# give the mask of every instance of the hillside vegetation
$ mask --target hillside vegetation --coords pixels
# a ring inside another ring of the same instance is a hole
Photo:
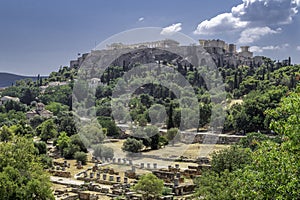
[[[244,66],[220,68],[215,73],[205,66],[196,67],[191,65],[171,62],[166,60],[163,64],[175,69],[191,84],[198,101],[197,103],[200,113],[196,129],[209,129],[213,126],[225,133],[232,133],[247,135],[246,139],[238,145],[213,156],[212,169],[195,182],[200,186],[196,194],[210,199],[297,199],[299,180],[298,176],[299,164],[298,154],[299,143],[298,133],[299,125],[299,90],[300,66],[282,66],[265,57],[265,63],[259,67]],[[122,66],[110,66],[99,79],[105,84],[97,86],[94,96],[85,96],[79,104],[88,106],[91,112],[95,112],[96,121],[80,130],[86,137],[79,137],[79,131],[75,121],[80,122],[80,116],[74,114],[72,109],[78,105],[72,101],[73,88],[78,74],[78,69],[63,67],[57,72],[52,72],[48,78],[29,79],[17,81],[14,85],[2,90],[1,96],[19,97],[20,101],[9,101],[0,106],[0,150],[0,164],[0,195],[0,199],[31,199],[35,197],[41,197],[35,199],[52,199],[53,197],[49,192],[49,182],[46,174],[39,173],[42,167],[46,169],[52,166],[51,158],[46,153],[45,142],[52,139],[61,156],[68,159],[73,158],[86,162],[87,147],[94,148],[96,156],[114,157],[112,149],[101,144],[106,138],[122,138],[123,136],[112,116],[112,110],[110,102],[113,89],[127,71],[135,67],[145,69],[142,64],[136,63],[128,65],[124,63]],[[157,149],[173,140],[180,129],[185,129],[196,122],[191,119],[181,124],[181,112],[183,108],[173,92],[160,84],[153,83],[144,85],[136,90],[129,102],[129,115],[122,117],[141,126],[135,130],[134,135],[127,139],[123,147],[123,151],[139,152],[143,148]],[[46,110],[51,111],[52,116],[37,115],[31,118],[26,117],[26,113],[31,110],[35,111],[40,103],[44,104]],[[168,131],[166,136],[161,136],[156,126],[145,126],[150,123],[155,124],[154,118],[161,122],[160,118],[163,114],[160,108],[165,108],[166,114],[160,127],[166,127]],[[223,80],[225,89],[222,93],[211,94],[208,90],[210,84],[214,85],[219,77]],[[210,124],[212,118],[222,123],[221,115],[212,116],[212,107],[226,113],[223,128],[221,123]],[[81,95],[87,95],[89,84],[82,82]],[[224,102],[217,103],[211,99],[221,99],[222,95],[230,106],[225,106]],[[19,152],[24,153],[24,159],[20,165],[13,160],[21,160]],[[21,179],[20,176],[25,173],[29,175],[35,179]],[[207,84],[203,77],[206,73],[212,79]],[[192,117],[197,110],[186,110]],[[142,80],[129,77],[138,84]],[[41,142],[32,141],[35,135]],[[274,135],[273,139],[269,139],[268,134]],[[6,156],[6,152],[10,152],[11,158]],[[143,140],[139,139],[141,135],[146,135]],[[238,160],[234,159],[234,155],[240,156]],[[32,166],[24,170],[24,166]],[[34,186],[40,186],[36,191]],[[23,147],[28,144],[28,148]]]

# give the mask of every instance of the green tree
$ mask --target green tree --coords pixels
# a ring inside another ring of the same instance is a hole
[[[100,144],[93,146],[93,150],[94,150],[93,154],[95,157],[99,157],[112,158],[114,157],[114,152],[112,148],[110,147],[105,146],[101,144]]]
[[[241,139],[239,143],[243,148],[250,148],[252,151],[256,149],[260,143],[269,139],[266,135],[260,133],[254,132],[252,133],[248,133],[246,137]]]
[[[70,137],[68,137],[66,132],[61,132],[56,142],[56,146],[57,146],[61,153],[63,153],[63,150],[69,146],[71,142],[71,141]]]
[[[159,196],[162,195],[163,190],[164,186],[164,182],[151,173],[144,175],[143,174],[137,184],[133,187],[135,191],[142,193],[143,197],[147,200],[158,199]]]
[[[282,140],[279,144],[270,140],[264,140],[258,143],[251,155],[252,162],[247,164],[239,165],[233,164],[227,165],[223,157],[227,158],[231,163],[235,162],[239,163],[242,158],[234,152],[229,155],[220,156],[214,162],[221,163],[215,166],[212,161],[212,167],[215,170],[202,175],[197,181],[198,188],[196,194],[204,197],[204,199],[230,199],[298,199],[300,191],[299,187],[300,183],[300,179],[298,175],[300,166],[299,160],[300,156],[299,152],[300,148],[300,138],[299,134],[300,128],[299,124],[300,120],[300,98],[299,87],[296,92],[290,93],[288,97],[284,97],[279,106],[275,109],[268,110],[266,114],[274,116],[269,127],[282,136]],[[250,143],[246,140],[246,146]],[[240,158],[239,161],[235,159]],[[221,190],[217,188],[222,188]]]
[[[53,120],[51,119],[47,119],[49,120],[44,121],[42,124],[37,127],[37,129],[40,129],[40,136],[42,141],[48,141],[46,140],[51,139],[57,136],[57,127]]]
[[[28,123],[24,120],[20,120],[19,122],[18,120],[18,123],[10,127],[10,130],[12,130],[14,134],[19,135],[33,135],[33,130],[31,126],[27,124]]]
[[[13,136],[13,132],[6,126],[5,125],[1,127],[0,130],[0,141],[5,142],[9,141]]]
[[[180,137],[179,136],[179,132],[178,128],[172,128],[168,130],[167,133],[167,138],[169,141],[170,143],[170,140],[173,146],[175,143],[176,138]]]
[[[119,129],[116,125],[114,120],[113,120],[109,117],[99,117],[98,120],[99,122],[102,127],[102,128],[106,128],[107,130],[107,136],[118,136],[120,134],[120,130]]]
[[[39,93],[39,88],[35,87],[25,87],[27,88],[22,88],[21,93],[22,91],[22,96],[20,98],[21,102],[25,104],[30,105],[31,102],[35,100]]]
[[[74,117],[71,112],[62,112],[59,114],[58,121],[58,130],[59,132],[63,132],[63,131],[67,133],[69,137],[77,133],[77,130],[75,122]]]
[[[47,153],[47,144],[44,142],[34,142],[34,145],[35,147],[38,151],[38,155],[45,154]]]
[[[63,149],[63,157],[67,159],[71,159],[74,158],[75,153],[80,151],[80,147],[77,145],[70,143],[72,144],[67,145],[69,146]]]
[[[225,170],[219,174],[213,171],[204,171],[201,176],[201,177],[196,178],[194,182],[198,187],[193,195],[195,199],[199,198],[200,197],[206,200],[229,200],[238,199],[236,198],[235,197],[235,191],[233,185],[233,184],[235,180],[235,175],[231,173],[227,170]]]
[[[69,107],[65,105],[64,105],[61,103],[56,102],[52,102],[48,104],[48,106],[47,104],[45,108],[50,111],[53,112],[54,115],[57,116],[62,112],[68,111]]]
[[[226,169],[230,172],[243,168],[245,165],[250,164],[252,160],[251,156],[251,152],[249,149],[241,148],[237,146],[234,145],[226,149],[216,152],[213,153],[212,156],[211,166],[213,171],[220,173],[226,170]]]
[[[12,200],[35,199],[39,200],[54,199],[54,197],[52,193],[50,180],[48,175],[43,169],[42,165],[39,160],[35,153],[36,150],[32,141],[21,137],[15,137],[12,141],[5,143],[0,143],[0,200]]]
[[[173,105],[174,104],[170,103],[168,113],[167,128],[170,129],[174,127],[173,116]]]
[[[211,200],[224,199],[236,199],[236,191],[240,189],[235,187],[237,186],[235,181],[239,178],[240,174],[238,174],[239,170],[243,170],[244,168],[252,163],[252,152],[249,148],[245,149],[237,146],[232,146],[228,148],[212,154],[211,170],[203,172],[202,176],[195,179],[195,182],[198,187],[196,190],[195,196],[201,196],[205,199]]]
[[[72,91],[73,91],[70,85],[64,85],[60,86],[53,86],[49,87],[45,90],[44,94],[40,96],[40,100],[46,105],[47,105],[51,102],[55,102],[63,104],[68,106],[71,107],[72,99]]]
[[[260,148],[253,152],[253,163],[243,169],[242,172],[236,172],[235,176],[237,177],[235,181],[236,194],[237,198],[242,199],[298,199],[300,190],[299,188],[300,180],[297,175],[299,172],[299,167],[298,156],[285,148],[286,142],[281,145],[270,141],[266,141],[261,144]]]
[[[151,106],[149,110],[149,114],[151,121],[152,124],[163,123],[166,121],[166,114],[165,107],[163,105],[159,104],[155,104]]]
[[[36,116],[35,116],[31,119],[30,120],[30,124],[32,128],[36,129],[37,127],[38,126],[46,120],[45,118],[38,115]]]
[[[77,162],[80,161],[85,165],[87,162],[87,154],[83,152],[77,152],[74,154],[74,158],[75,158]]]
[[[151,145],[151,139],[152,138],[148,137],[152,135],[147,135],[147,134],[144,127],[137,126],[139,127],[132,129],[131,128],[132,133],[131,137],[132,137],[138,140],[141,140],[144,146],[146,147],[150,147]],[[150,129],[147,130],[149,131],[151,131],[151,127]],[[152,132],[148,132],[150,133]]]
[[[84,139],[83,141],[87,148],[88,147],[89,147],[96,144],[102,143],[105,138],[105,136],[103,133],[102,127],[96,122],[93,122],[93,123],[86,125],[81,129],[81,133],[80,137]]]
[[[25,112],[26,110],[26,106],[23,104],[22,103],[11,100],[7,101],[4,105],[4,107],[7,113],[8,112],[11,110],[20,111]]]
[[[137,117],[137,119],[139,126],[145,127],[147,124],[147,120],[144,114],[139,114]]]
[[[143,145],[142,141],[132,138],[128,138],[123,144],[122,149],[124,151],[135,153],[136,153],[140,152],[143,147]]]
[[[150,126],[146,126],[144,129],[144,131],[146,134],[150,139],[151,140],[150,145],[151,149],[155,150],[159,148],[159,140],[160,134],[159,136],[159,131],[158,127],[152,125]]]
[[[41,154],[40,156],[40,160],[42,164],[44,169],[48,169],[52,167],[53,166],[53,162],[52,158],[45,154]]]
[[[102,151],[102,155],[101,153],[102,157],[109,158],[113,158],[114,157],[114,153],[113,148],[105,146],[104,147]]]
[[[74,134],[76,135],[72,135],[70,138],[71,142],[70,140],[71,143],[80,147],[80,151],[87,153],[88,152],[86,147],[82,141],[79,135],[80,134]]]

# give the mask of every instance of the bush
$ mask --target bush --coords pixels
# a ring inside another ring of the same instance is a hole
[[[82,141],[82,140],[79,135],[80,134],[77,134],[73,135],[70,137],[71,141],[71,143],[80,147],[80,151],[87,153],[88,151],[86,147]]]
[[[160,136],[159,139],[159,144],[160,148],[161,146],[165,146],[169,144],[168,139],[164,136]]]
[[[133,153],[137,153],[143,148],[143,144],[142,141],[132,138],[128,138],[123,144],[122,150],[125,151],[131,152]]]
[[[94,146],[93,145],[94,153],[93,151],[93,156],[98,157],[113,158],[114,156],[114,152],[112,148],[110,147],[105,146],[101,144],[99,144]]]
[[[109,117],[98,117],[98,120],[102,127],[102,128],[106,128],[107,130],[107,136],[112,136],[116,137],[120,135],[120,133],[119,129],[116,125],[114,121],[115,120],[113,120]]]
[[[164,182],[151,173],[147,173],[149,174],[142,175],[140,179],[136,185],[133,188],[135,191],[140,192],[143,194],[144,199],[155,199],[162,194],[164,186]]]
[[[270,139],[267,136],[260,133],[254,132],[250,133],[248,133],[246,137],[241,139],[239,143],[243,148],[249,148],[253,151],[254,150],[258,147],[258,144],[264,141]]]
[[[63,149],[63,157],[67,159],[71,159],[74,158],[75,153],[80,151],[80,147],[78,145],[70,144],[68,147]]]
[[[251,150],[247,148],[241,148],[237,146],[232,146],[230,147],[213,153],[212,156],[211,166],[212,170],[220,174],[220,173],[225,171],[226,169],[230,172],[243,168],[246,165],[251,163],[252,161],[251,154]]]
[[[87,162],[87,154],[83,152],[76,152],[74,156],[74,157],[78,163],[79,160],[80,162],[81,160],[81,162],[84,166]]]
[[[102,157],[109,158],[113,158],[114,157],[114,153],[113,149],[109,147],[103,146],[102,155]]]
[[[34,129],[44,122],[45,120],[46,119],[42,117],[38,115],[39,116],[35,116],[31,119],[30,120],[30,124]]]
[[[162,193],[162,195],[170,195],[172,193],[172,189],[168,187],[164,187]]]
[[[175,142],[180,140],[180,133],[178,129],[179,128],[172,128],[168,130],[167,133],[167,138],[172,144],[173,146],[175,143]]]
[[[44,168],[44,169],[48,169],[52,167],[53,165],[53,163],[52,158],[45,154],[42,154],[40,157],[40,159]]]
[[[35,142],[34,145],[37,150],[38,150],[38,154],[40,155],[41,154],[46,154],[47,152],[47,146],[45,142]]]

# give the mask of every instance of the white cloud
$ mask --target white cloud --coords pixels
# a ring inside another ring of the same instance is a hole
[[[269,34],[275,34],[280,32],[281,30],[282,29],[272,30],[271,28],[267,27],[256,27],[254,28],[248,28],[244,30],[241,32],[240,37],[238,41],[239,43],[246,44],[251,43],[258,40],[262,37]]]
[[[262,48],[258,46],[251,46],[249,50],[252,52],[260,53],[263,52]]]
[[[275,25],[284,24],[292,23],[292,19],[298,11],[299,1],[300,0],[248,0],[243,0],[243,3],[231,9],[231,12],[234,17],[238,18],[242,21],[248,21],[257,26]]]
[[[140,17],[138,20],[139,22],[144,21],[144,17]]]
[[[277,45],[278,46],[274,46],[272,45],[270,46],[266,46],[262,47],[262,50],[269,50],[273,51],[274,50],[278,50],[282,48],[283,48],[283,46],[281,47]]]
[[[247,26],[248,22],[243,22],[238,19],[239,18],[233,17],[232,13],[223,13],[209,20],[206,20],[200,23],[197,28],[194,32],[194,34],[200,34],[211,35],[222,32],[232,30],[243,28],[244,28]]]
[[[299,52],[300,50],[300,46],[297,46],[296,48]]]
[[[295,0],[291,2],[294,3],[298,6],[300,5],[300,0]]]
[[[182,24],[180,23],[175,23],[177,24],[173,24],[167,27],[163,28],[163,29],[160,34],[165,35],[171,35],[182,30],[182,26],[181,28]]]
[[[289,47],[290,45],[286,43],[285,44],[277,45],[263,46],[259,47],[261,46],[254,46],[250,47],[250,51],[258,53],[261,53],[265,51],[270,51],[283,50]]]
[[[212,35],[219,34],[230,33],[234,31],[242,35],[246,35],[246,30],[251,29],[255,30],[255,28],[264,27],[278,27],[284,24],[288,24],[292,23],[294,17],[298,12],[298,8],[300,5],[300,0],[243,0],[243,3],[231,8],[231,12],[222,13],[210,19],[203,21],[199,24],[193,34],[206,35]],[[261,37],[266,34],[260,33],[250,39],[245,41],[249,43],[261,38]],[[273,30],[264,30],[270,34]],[[277,32],[281,31],[281,28],[275,30]]]

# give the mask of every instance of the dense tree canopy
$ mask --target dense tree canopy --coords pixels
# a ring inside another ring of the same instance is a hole
[[[242,166],[235,164],[236,168],[228,167],[227,162],[239,163],[244,160],[240,156],[233,152],[227,156],[219,157],[213,157],[212,166],[220,166],[216,168],[221,170],[217,170],[213,167],[213,171],[205,173],[196,181],[199,186],[196,195],[202,196],[206,199],[296,199],[299,197],[299,189],[300,179],[298,175],[299,171],[299,127],[299,116],[300,94],[299,87],[296,91],[283,98],[280,104],[277,108],[268,110],[267,113],[273,116],[270,127],[277,133],[281,135],[282,139],[279,143],[275,140],[252,134],[252,136],[241,142],[243,146],[254,150],[251,154],[252,163],[245,162]],[[226,153],[225,151],[219,155]],[[233,160],[233,155],[236,155]]]
[[[16,137],[10,142],[4,143],[0,143],[0,199],[5,200],[11,199],[12,200],[35,199],[42,200],[51,199],[55,199],[50,188],[51,184],[48,175],[43,170],[43,168],[40,162],[34,154],[35,148],[33,142],[27,139],[20,137]]]

